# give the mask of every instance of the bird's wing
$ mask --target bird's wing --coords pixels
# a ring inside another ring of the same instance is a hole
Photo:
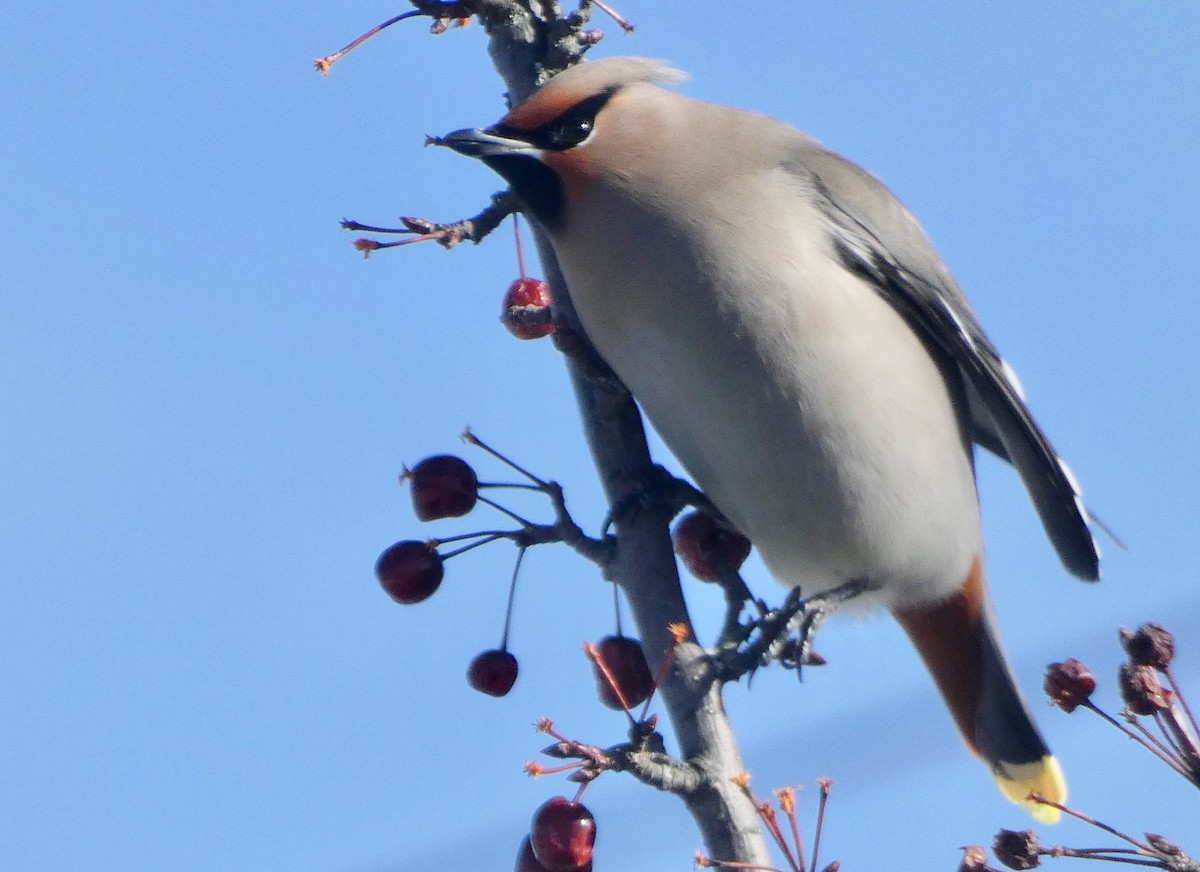
[[[878,179],[805,136],[784,163],[788,171],[804,177],[812,185],[837,250],[847,267],[866,278],[916,331],[947,352],[965,376],[973,440],[1015,465],[1051,540],[1066,567],[1077,576],[1091,581],[1099,577],[1099,550],[1089,530],[1089,518],[1073,475],[1055,452],[1026,405],[1014,374],[983,331],[964,295],[912,214]]]

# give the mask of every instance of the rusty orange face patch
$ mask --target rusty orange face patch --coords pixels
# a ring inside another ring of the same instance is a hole
[[[584,204],[589,200],[595,181],[590,159],[585,148],[578,148],[560,152],[547,152],[543,154],[542,161],[554,171],[562,187],[567,204]]]
[[[546,86],[507,114],[499,123],[517,130],[532,131],[555,119],[591,94],[571,88]]]

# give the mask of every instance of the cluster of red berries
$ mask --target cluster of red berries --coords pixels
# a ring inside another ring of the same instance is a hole
[[[404,472],[402,478],[410,483],[414,514],[422,521],[461,517],[470,512],[479,501],[480,482],[473,468],[461,458],[450,455],[428,457]],[[635,639],[618,634],[603,638],[594,648],[593,664],[602,702],[613,709],[629,708],[644,702],[654,690],[654,681],[639,642]],[[444,556],[437,551],[437,542],[406,540],[391,545],[378,558],[374,571],[383,589],[399,604],[414,604],[427,599],[439,588],[444,576]],[[507,625],[501,647],[480,652],[470,663],[467,672],[468,684],[477,691],[499,698],[508,694],[514,685],[519,673],[518,660],[507,648]]]
[[[425,459],[403,473],[402,479],[409,481],[415,517],[424,522],[467,515],[479,502],[480,481],[472,466],[455,455],[437,455]],[[737,571],[750,553],[751,543],[747,538],[703,512],[694,511],[684,516],[673,530],[674,548],[691,573],[703,581],[718,581]],[[383,589],[399,604],[416,604],[436,593],[443,579],[445,555],[439,553],[436,541],[405,540],[392,545],[379,556],[374,571]],[[601,700],[610,708],[632,707],[647,699],[655,685],[639,641],[619,634],[607,637],[597,644],[594,661]],[[518,662],[504,644],[476,655],[468,669],[468,683],[478,691],[501,698],[514,686],[518,673]]]
[[[479,500],[479,481],[474,469],[465,461],[453,455],[437,455],[423,460],[401,476],[410,482],[414,513],[420,521],[427,521],[464,516],[471,511]],[[427,541],[405,540],[390,546],[378,558],[375,568],[376,576],[384,590],[399,604],[420,603],[436,592],[444,576],[444,557],[437,551],[436,544]],[[483,652],[473,659],[468,669],[468,682],[475,690],[494,696],[504,696],[512,689],[518,674],[517,659],[502,647]]]
[[[463,516],[472,510],[478,499],[479,482],[473,468],[460,458],[450,455],[438,455],[424,460],[403,475],[410,480],[414,511],[420,521]],[[384,590],[399,604],[414,604],[427,599],[439,588],[444,575],[443,559],[432,542],[405,540],[390,546],[378,558],[375,568],[376,575]]]
[[[537,810],[517,858],[516,872],[590,872],[596,829],[594,816],[581,802],[556,795]],[[463,517],[481,501],[508,512],[480,494],[482,485],[472,466],[455,455],[438,455],[426,458],[401,475],[410,485],[414,513],[421,522]],[[585,647],[595,673],[599,697],[605,706],[627,712],[650,699],[658,685],[639,641],[618,632]],[[750,552],[750,541],[707,513],[693,512],[683,517],[673,531],[674,548],[691,573],[704,581],[721,581],[736,573]],[[395,543],[381,554],[374,568],[380,585],[397,603],[410,604],[421,602],[437,591],[444,577],[444,561],[472,545],[444,554],[437,546],[466,537],[427,541],[407,540]],[[500,647],[482,652],[472,659],[466,674],[471,688],[498,698],[509,693],[518,677],[518,659],[507,650],[508,620]],[[505,301],[505,324],[520,338],[535,338],[553,332],[548,320],[529,319],[529,308],[549,307],[545,284],[523,277],[514,282]],[[544,492],[550,488],[468,434],[467,438],[531,478]],[[507,535],[476,534],[477,544]]]

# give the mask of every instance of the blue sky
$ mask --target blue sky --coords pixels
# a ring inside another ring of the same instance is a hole
[[[557,355],[547,343],[516,343],[495,320],[516,263],[507,229],[478,248],[417,246],[361,260],[337,219],[389,223],[400,213],[452,218],[474,213],[499,184],[482,166],[422,145],[422,136],[494,120],[503,107],[479,27],[433,39],[417,21],[398,26],[319,79],[309,62],[404,8],[384,2],[101,6],[67,1],[51,10],[19,3],[2,13],[7,73],[0,81],[0,407],[0,700],[0,868],[27,870],[508,870],[533,808],[567,784],[523,778],[519,767],[546,742],[529,725],[547,714],[575,738],[603,744],[621,739],[621,717],[596,705],[580,642],[611,632],[609,592],[591,567],[552,547],[528,555],[512,643],[523,669],[514,693],[499,702],[471,692],[463,677],[469,658],[499,641],[512,550],[500,545],[452,561],[442,591],[420,607],[393,606],[370,575],[377,552],[397,539],[468,530],[476,520],[419,526],[395,477],[402,464],[461,446],[464,424],[567,489],[575,516],[593,531],[604,514]],[[1115,708],[1116,626],[1162,620],[1181,634],[1181,673],[1200,694],[1200,611],[1194,564],[1200,508],[1196,253],[1199,249],[1200,7],[1188,2],[1056,4],[776,4],[760,17],[712,0],[675,4],[624,1],[620,8],[640,26],[629,38],[610,25],[596,56],[631,53],[667,58],[693,75],[681,91],[786,118],[879,174],[918,214],[1027,388],[1033,408],[1084,484],[1090,503],[1132,546],[1109,550],[1100,586],[1072,581],[1057,563],[1014,475],[989,459],[980,464],[992,583],[1013,662],[1083,808],[1125,829],[1175,834],[1195,853],[1196,793],[1092,718],[1044,709],[1036,693],[1045,663],[1074,654],[1094,665]],[[727,699],[759,788],[835,778],[827,846],[849,868],[955,868],[957,847],[1027,823],[963,751],[928,679],[891,621],[881,617],[828,624],[817,645],[832,665],[805,678],[767,671]],[[609,775],[588,791],[600,828],[596,869],[688,869],[699,838],[676,800]],[[713,591],[688,587],[701,628],[720,619]],[[1100,839],[1068,823],[1046,839],[1094,846]],[[773,591],[760,565],[750,565],[751,585]]]

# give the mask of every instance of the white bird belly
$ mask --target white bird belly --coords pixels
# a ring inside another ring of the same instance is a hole
[[[738,242],[745,257],[733,265],[711,255],[705,241],[689,251],[663,237],[662,223],[639,220],[630,221],[599,236],[557,247],[581,321],[596,347],[631,390],[660,434],[707,495],[755,544],[772,574],[781,582],[814,594],[852,580],[864,581],[885,606],[911,606],[943,598],[958,589],[982,546],[972,458],[946,380],[915,333],[877,292],[834,260],[819,231],[791,235],[774,227],[770,238]],[[716,226],[697,232],[712,246],[734,228]]]

